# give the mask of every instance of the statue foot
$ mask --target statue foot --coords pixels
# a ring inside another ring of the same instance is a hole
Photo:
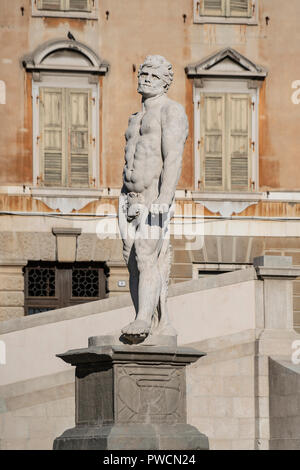
[[[151,322],[149,322],[142,320],[138,320],[138,319],[126,326],[121,330],[123,335],[130,336],[136,336],[145,337],[149,334],[151,326]]]

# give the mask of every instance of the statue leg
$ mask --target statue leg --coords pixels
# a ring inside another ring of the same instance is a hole
[[[128,268],[129,274],[129,284],[130,292],[135,311],[137,316],[138,310],[138,292],[139,274],[136,259],[135,246],[134,246],[136,227],[136,222],[127,222],[127,196],[121,193],[119,200],[119,211],[118,216],[120,233],[122,238],[123,244],[123,257]]]
[[[170,241],[167,237],[163,242],[163,244],[159,258],[159,268],[162,281],[162,285],[161,292],[159,300],[158,309],[159,319],[157,327],[155,331],[156,334],[175,335],[178,333],[176,331],[172,326],[170,322],[167,303],[168,289],[170,271],[171,263],[171,250]]]
[[[161,241],[156,239],[141,239],[137,238],[135,241],[135,245],[137,265],[139,273],[138,292],[139,306],[136,320],[122,329],[122,334],[133,335],[141,335],[141,336],[149,334],[151,327],[151,323],[154,312],[158,304],[159,298],[161,293],[162,281],[158,263],[159,249],[161,245]]]

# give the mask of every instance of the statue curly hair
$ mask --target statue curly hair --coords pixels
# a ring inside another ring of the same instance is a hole
[[[148,55],[145,59],[144,63],[140,65],[138,73],[138,77],[139,77],[142,71],[142,70],[145,66],[153,68],[158,69],[161,71],[161,77],[164,81],[166,85],[165,90],[165,92],[167,92],[173,80],[174,73],[172,68],[172,64],[166,60],[163,56],[159,55]]]

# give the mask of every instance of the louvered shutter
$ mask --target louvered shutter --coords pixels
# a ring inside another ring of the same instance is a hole
[[[250,99],[249,95],[231,94],[233,95],[228,95],[230,119],[229,118],[230,127],[227,132],[228,138],[230,169],[231,189],[242,189],[247,190],[249,187],[249,166],[250,140],[251,132]]]
[[[202,133],[201,138],[202,142],[201,149],[203,166],[202,164],[202,174],[204,174],[204,184],[206,189],[223,189],[224,185],[224,155],[225,147],[224,143],[225,119],[225,96],[221,94],[205,94],[202,98],[201,127]]]
[[[68,90],[68,96],[69,110],[68,108],[69,122],[68,126],[70,138],[69,139],[70,144],[69,167],[70,171],[69,180],[72,186],[76,186],[85,187],[89,186],[89,149],[90,103],[90,96],[88,90],[74,90]]]
[[[229,16],[236,17],[251,17],[251,0],[229,0]]]
[[[68,4],[68,10],[79,11],[90,11],[90,0],[67,0]]]
[[[59,186],[63,183],[63,177],[64,173],[63,169],[64,151],[64,127],[63,104],[64,98],[62,89],[50,88],[40,88],[40,132],[41,154],[41,163],[44,185]]]
[[[207,16],[224,16],[225,14],[225,0],[202,0],[201,3],[201,14]]]
[[[38,9],[49,10],[61,10],[62,8],[62,4],[63,0],[38,0]]]

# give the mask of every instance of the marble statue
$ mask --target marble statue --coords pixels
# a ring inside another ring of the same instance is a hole
[[[130,280],[130,291],[136,314],[135,320],[121,330],[126,338],[145,338],[150,334],[165,335],[177,335],[170,323],[167,308],[167,295],[170,266],[169,224],[173,214],[172,206],[176,187],[181,173],[183,148],[188,135],[188,121],[183,107],[178,103],[168,98],[167,93],[173,79],[172,65],[161,55],[148,55],[138,71],[138,91],[142,96],[142,110],[129,117],[129,125],[126,132],[125,163],[123,174],[123,185],[119,200],[119,226],[123,244],[123,255],[129,270]]]

